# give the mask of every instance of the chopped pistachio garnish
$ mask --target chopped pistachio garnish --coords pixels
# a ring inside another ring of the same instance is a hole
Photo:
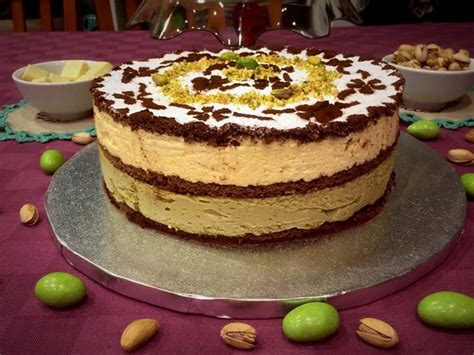
[[[308,60],[309,63],[313,65],[317,65],[321,64],[321,59],[317,56],[309,56],[307,60]]]
[[[231,104],[244,105],[255,108],[261,105],[268,107],[283,106],[290,103],[303,102],[315,97],[321,99],[328,95],[337,96],[337,90],[333,82],[342,75],[338,72],[327,70],[324,65],[316,65],[307,60],[297,56],[287,57],[275,55],[259,54],[251,58],[245,57],[240,59],[250,59],[258,65],[253,69],[245,67],[230,66],[221,70],[221,75],[226,78],[232,83],[243,83],[252,85],[253,80],[266,79],[277,76],[281,76],[281,72],[273,68],[273,64],[280,68],[291,67],[307,73],[305,81],[292,82],[291,87],[273,90],[271,94],[265,94],[259,90],[253,90],[239,95],[224,91],[214,91],[210,92],[202,91],[198,92],[193,91],[179,79],[191,73],[201,73],[211,65],[222,63],[222,57],[210,58],[204,57],[195,62],[182,61],[174,64],[162,74],[167,80],[161,87],[163,94],[169,97],[170,101],[185,104],[197,104],[204,105],[213,103],[226,105]]]

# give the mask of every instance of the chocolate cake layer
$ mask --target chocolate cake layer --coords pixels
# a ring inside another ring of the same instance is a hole
[[[388,158],[396,147],[396,143],[384,150],[374,159],[337,173],[331,176],[325,176],[309,181],[300,180],[295,182],[279,183],[267,185],[248,186],[224,185],[212,183],[189,182],[177,176],[167,176],[153,171],[149,171],[129,165],[125,164],[118,158],[110,154],[106,148],[99,144],[102,152],[107,159],[118,169],[126,173],[133,178],[158,188],[182,194],[201,195],[217,197],[250,198],[258,198],[306,193],[311,190],[315,190],[338,186],[354,179],[373,170]]]
[[[238,198],[183,194],[167,191],[137,180],[117,168],[99,151],[103,176],[106,186],[118,202],[123,202],[146,217],[171,228],[193,234],[221,235],[230,238],[238,237],[248,234],[261,235],[293,229],[314,229],[327,222],[343,221],[349,218],[359,210],[374,203],[384,194],[392,172],[395,159],[394,153],[372,170],[344,184],[319,190],[311,190],[305,193],[262,198]]]

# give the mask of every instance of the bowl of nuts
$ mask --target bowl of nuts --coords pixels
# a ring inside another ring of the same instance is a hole
[[[403,105],[409,108],[430,111],[439,111],[448,103],[460,99],[474,84],[474,63],[468,51],[463,49],[456,51],[450,48],[442,48],[436,44],[419,44],[415,45],[403,44],[392,54],[385,56],[383,60],[392,65],[400,71],[406,81],[403,96]]]

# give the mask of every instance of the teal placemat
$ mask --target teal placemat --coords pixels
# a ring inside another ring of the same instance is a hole
[[[53,140],[70,140],[75,133],[82,132],[88,132],[92,137],[96,135],[94,123],[89,121],[81,123],[78,121],[70,123],[56,122],[44,122],[50,129],[49,131],[38,133],[26,130],[15,130],[9,122],[9,118],[13,117],[14,112],[18,114],[20,109],[24,109],[25,115],[30,115],[34,117],[25,117],[25,119],[35,120],[34,111],[28,111],[28,103],[24,100],[22,100],[17,103],[9,105],[5,105],[1,111],[0,109],[0,141],[9,140],[15,140],[19,142],[40,142],[44,143]],[[74,126],[74,129],[68,130],[68,126]],[[83,125],[85,127],[78,128],[76,127]]]

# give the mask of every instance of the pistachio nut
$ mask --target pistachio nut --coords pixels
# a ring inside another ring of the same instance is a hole
[[[448,160],[454,163],[461,164],[469,164],[473,162],[474,160],[474,155],[471,151],[464,149],[452,149],[448,151],[447,156]]]
[[[20,218],[21,223],[27,226],[32,226],[36,224],[38,222],[39,218],[39,213],[37,209],[34,205],[30,204],[26,204],[21,207],[21,208],[19,212]]]
[[[450,62],[449,59],[440,57],[438,57],[437,60],[437,64],[441,67],[446,67],[448,66]]]
[[[271,91],[271,95],[279,99],[287,100],[288,99],[293,95],[293,90],[290,88],[283,88],[279,89],[274,89]]]
[[[397,333],[393,327],[387,323],[381,320],[373,318],[365,318],[360,320],[359,328],[356,332],[364,341],[372,345],[383,348],[389,348],[395,346],[399,342],[399,338]]]
[[[431,43],[433,44],[429,44],[426,46],[428,53],[433,53],[433,52],[437,53],[440,52],[441,49],[439,45],[435,44]]]
[[[255,348],[256,338],[256,330],[251,326],[245,323],[230,323],[226,325],[221,329],[220,334],[223,341],[227,344],[235,348],[243,350],[251,350]]]
[[[403,58],[407,61],[413,59],[414,55],[413,53],[401,50],[399,54]]]
[[[465,135],[464,137],[466,142],[470,143],[474,143],[474,129],[469,129]]]
[[[449,64],[448,69],[450,71],[457,71],[462,69],[460,64],[456,62],[452,62],[454,63]]]
[[[460,49],[458,52],[458,53],[463,54],[469,58],[470,56],[470,52],[468,50],[464,49]]]
[[[78,132],[73,135],[71,139],[74,143],[82,145],[86,145],[92,142],[93,140],[93,139],[89,133],[85,132]]]
[[[408,44],[403,44],[399,46],[399,50],[402,51],[413,52],[415,49],[416,48],[412,45]]]
[[[458,53],[460,52],[453,54],[452,57],[456,62],[465,63],[469,64],[470,62],[470,58],[464,53]]]
[[[167,84],[168,83],[168,79],[166,75],[158,73],[156,73],[152,75],[152,79],[155,84],[159,86],[162,86]]]
[[[428,52],[426,46],[422,44],[418,44],[415,48],[415,57],[419,62],[423,62],[426,61]]]

